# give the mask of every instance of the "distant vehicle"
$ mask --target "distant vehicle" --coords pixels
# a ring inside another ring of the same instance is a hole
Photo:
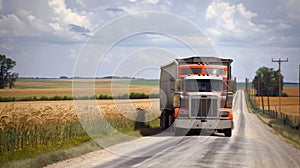
[[[171,63],[161,67],[160,82],[160,108],[161,112],[160,121],[160,125],[163,130],[170,129],[174,129],[176,135],[185,135],[190,131],[197,130],[216,130],[221,133],[224,133],[226,137],[230,137],[232,135],[233,123],[233,111],[232,107],[233,95],[236,91],[236,82],[231,79],[231,64],[234,60],[214,57],[197,57],[181,58],[176,59]]]

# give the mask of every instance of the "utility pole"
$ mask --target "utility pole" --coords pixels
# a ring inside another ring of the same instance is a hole
[[[299,114],[298,118],[299,116],[298,121],[298,128],[300,131],[300,63],[299,66],[299,76],[298,89],[299,92],[298,97],[299,105],[298,103],[299,109],[298,110]]]
[[[246,85],[245,83],[245,89],[248,94],[248,79],[246,77],[245,81]]]
[[[277,60],[272,58],[272,62],[277,62],[279,64],[278,73],[278,78],[279,86],[278,84],[279,88],[279,110],[280,114],[282,112],[281,109],[281,81],[280,83],[281,79],[281,63],[284,62],[288,62],[288,59],[283,60],[283,59],[280,58],[278,59]]]
[[[270,113],[270,105],[269,92],[269,84],[266,84],[267,96],[268,110],[269,115]],[[266,76],[268,82],[269,80],[270,82],[270,74],[267,74],[267,78]]]
[[[261,84],[260,82],[261,82],[259,78],[258,80],[258,87],[257,85],[258,89],[257,93],[258,92],[257,94],[258,98],[257,97],[258,101],[257,99],[259,110],[260,108],[260,101],[259,97],[261,94],[261,86],[260,88]]]
[[[263,93],[264,95],[263,91],[263,87],[262,87],[264,82],[263,81],[263,76],[262,78],[263,74],[261,74],[260,78],[261,82],[260,83],[261,97],[262,105],[262,110],[264,114],[264,100]]]

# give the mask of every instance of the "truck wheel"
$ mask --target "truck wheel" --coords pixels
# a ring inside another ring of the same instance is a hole
[[[228,129],[224,129],[224,133],[226,137],[231,137],[232,133],[232,129],[230,128]]]
[[[164,110],[161,114],[160,121],[160,125],[162,130],[173,131],[173,128],[171,127],[174,121],[174,117],[172,113],[170,111]]]
[[[169,127],[168,122],[169,124],[168,118],[169,118],[167,114],[166,115],[166,111],[163,111],[160,118],[160,125],[162,130],[165,130]]]

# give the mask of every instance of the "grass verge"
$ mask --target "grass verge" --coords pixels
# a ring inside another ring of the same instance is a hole
[[[271,117],[265,113],[262,112],[255,103],[252,102],[251,99],[250,95],[245,92],[246,98],[247,107],[249,112],[256,114],[259,119],[264,123],[271,127],[275,134],[281,135],[285,140],[291,143],[296,147],[299,149],[300,147],[300,130],[296,130],[291,128],[290,126],[284,125],[282,121]]]
[[[122,139],[119,134],[115,134],[113,133],[109,135],[96,137],[95,139],[91,139],[91,138],[87,136],[73,139],[59,147],[55,148],[29,148],[25,150],[19,151],[3,154],[0,158],[0,167],[11,168],[20,168],[18,167],[27,168],[38,168],[42,167],[61,161],[82,155],[96,150],[103,149],[96,141],[106,141],[105,139],[109,140],[109,145],[112,146],[112,145],[131,140],[144,136],[149,136],[154,135],[160,132],[160,128],[157,127],[153,128],[149,126],[133,130],[121,130],[121,132],[127,135],[133,137],[130,139],[126,138]]]

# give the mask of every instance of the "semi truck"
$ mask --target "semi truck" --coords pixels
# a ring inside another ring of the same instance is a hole
[[[174,130],[176,135],[185,135],[191,131],[217,131],[220,133],[224,133],[226,137],[230,137],[232,135],[233,123],[233,110],[232,108],[233,96],[236,91],[236,81],[231,79],[231,65],[234,60],[215,57],[207,57],[193,56],[191,57],[174,59],[174,61],[165,66],[161,66],[160,81],[160,111],[161,109],[160,124],[162,130]]]

